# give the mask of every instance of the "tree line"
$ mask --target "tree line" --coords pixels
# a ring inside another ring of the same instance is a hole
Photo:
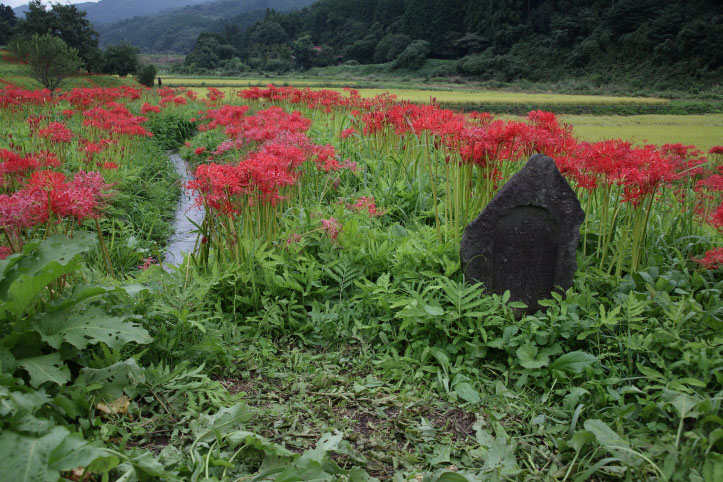
[[[601,81],[612,81],[619,76],[636,76],[640,82],[671,84],[692,80],[708,83],[718,83],[723,72],[723,50],[719,47],[723,34],[723,6],[718,0],[676,0],[665,2],[653,0],[402,0],[320,0],[305,8],[291,12],[266,11],[264,18],[247,28],[238,21],[226,21],[212,31],[201,33],[185,63],[186,71],[248,69],[280,71],[330,65],[343,62],[366,64],[390,63],[393,68],[419,69],[429,58],[449,60],[437,75],[459,75],[506,81],[525,79],[533,81],[562,79],[583,74],[599,76]]]
[[[63,79],[76,73],[81,69],[91,73],[113,74],[123,76],[136,74],[140,82],[152,87],[156,73],[156,67],[152,65],[140,65],[138,57],[138,49],[128,44],[109,46],[102,51],[99,47],[98,34],[86,17],[86,13],[74,6],[57,3],[46,9],[39,0],[31,0],[24,18],[18,19],[10,7],[0,3],[0,45],[6,45],[16,56],[27,61],[30,66],[30,74],[51,91],[56,89]]]

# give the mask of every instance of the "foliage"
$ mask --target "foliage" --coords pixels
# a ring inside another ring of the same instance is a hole
[[[716,85],[723,63],[716,41],[721,35],[721,8],[719,2],[683,0],[666,3],[665,8],[654,8],[654,2],[645,2],[641,5],[631,1],[606,2],[598,0],[586,0],[582,2],[513,0],[508,2],[449,0],[372,0],[361,6],[349,0],[322,0],[304,9],[288,13],[268,11],[263,21],[226,42],[239,50],[241,60],[248,61],[254,54],[255,32],[273,26],[276,40],[287,38],[293,42],[309,34],[314,45],[327,45],[331,51],[342,52],[346,60],[352,59],[364,63],[393,61],[406,46],[403,41],[418,39],[430,42],[430,57],[437,59],[464,60],[460,65],[459,73],[478,79],[502,81],[559,81],[571,78],[595,77],[602,84],[625,84],[627,89],[668,85],[684,85],[688,88],[701,85]],[[390,43],[404,46],[389,56]],[[248,26],[237,22],[238,32],[243,32]]]
[[[39,0],[31,0],[24,18],[19,20],[16,27],[16,34],[22,37],[27,38],[37,35],[41,36],[47,34],[60,38],[71,48],[75,49],[82,60],[83,67],[91,73],[100,68],[101,60],[101,53],[98,47],[98,34],[87,19],[86,14],[75,6],[58,3],[53,3],[49,9],[45,8]]]
[[[146,64],[139,69],[137,77],[139,83],[148,87],[153,87],[156,78],[157,70],[156,66],[152,64]]]
[[[81,65],[81,60],[76,50],[68,45],[60,38],[48,34],[40,35],[35,34],[29,38],[17,38],[13,40],[12,48],[16,55],[26,61],[30,67],[30,76],[39,82],[51,92],[58,88],[64,79],[76,73]]]
[[[103,51],[101,73],[114,74],[123,77],[129,74],[135,74],[139,68],[138,57],[138,49],[127,43],[123,44],[109,46]]]
[[[17,19],[11,6],[0,4],[0,45],[3,45],[12,37],[15,26],[17,22]]]
[[[428,55],[431,49],[429,42],[422,40],[414,40],[395,58],[393,65],[394,68],[404,68],[413,69],[421,67],[425,63],[427,55]]]
[[[485,480],[716,480],[721,469],[722,303],[719,166],[723,146],[703,153],[684,145],[636,147],[617,140],[582,142],[550,112],[531,112],[526,120],[497,119],[486,113],[463,115],[432,105],[401,103],[388,95],[367,99],[355,91],[317,91],[274,86],[233,95],[208,87],[203,98],[189,89],[77,88],[55,96],[11,87],[0,91],[2,196],[3,256],[0,265],[0,455],[21,462],[6,470],[16,479],[23,467],[35,478],[150,480]],[[574,286],[541,302],[545,310],[522,316],[509,294],[481,294],[482,286],[465,281],[458,257],[458,237],[464,224],[534,150],[554,156],[587,209]],[[178,147],[196,170],[195,192],[207,213],[196,248],[183,265],[135,268],[143,258],[160,254],[179,190],[163,149]],[[37,216],[44,213],[73,214],[80,203],[65,203],[71,174],[92,169],[117,191],[104,210],[80,221]],[[96,219],[117,268],[116,280],[107,274],[91,230]],[[40,204],[17,203],[19,192],[43,196]],[[634,268],[633,246],[644,246]]]

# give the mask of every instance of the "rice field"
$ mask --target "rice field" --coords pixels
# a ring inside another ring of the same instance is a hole
[[[419,103],[428,102],[433,98],[438,102],[445,104],[458,104],[462,105],[495,103],[504,104],[557,104],[570,105],[638,104],[653,105],[663,105],[669,103],[670,99],[647,97],[636,97],[531,93],[463,89],[459,88],[451,89],[385,88],[357,88],[359,94],[366,99],[385,93],[395,94],[399,99]],[[278,85],[291,85],[298,87],[322,88],[341,92],[348,82],[328,80],[319,81],[315,80],[252,78],[233,79],[223,78],[203,78],[163,77],[163,84],[170,87],[182,86],[193,87],[222,87],[227,91],[232,90],[236,87],[265,86],[270,83]]]
[[[574,126],[574,131],[578,138],[590,141],[597,141],[606,139],[619,138],[632,141],[636,144],[654,144],[658,145],[674,143],[681,143],[687,145],[694,145],[700,149],[707,150],[714,146],[723,144],[723,114],[707,114],[703,115],[654,115],[620,116],[562,115],[561,120]]]

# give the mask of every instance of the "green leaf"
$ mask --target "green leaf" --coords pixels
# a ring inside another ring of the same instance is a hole
[[[528,342],[517,349],[516,353],[520,361],[521,366],[528,369],[536,369],[541,368],[549,363],[549,356],[543,353],[538,353],[538,348],[532,343]]]
[[[590,419],[585,421],[584,428],[593,434],[600,445],[606,449],[614,456],[623,460],[630,465],[636,466],[640,464],[640,460],[632,455],[629,449],[629,443],[615,432],[606,424],[602,421],[597,419]]]
[[[567,353],[557,358],[550,366],[551,369],[558,370],[568,374],[580,374],[598,360],[595,356],[582,351],[575,351],[573,352]]]
[[[78,269],[80,265],[76,258],[80,254],[88,251],[94,247],[96,241],[94,236],[88,233],[78,232],[73,239],[57,234],[39,243],[36,251],[26,250],[23,259],[7,275],[0,283],[0,298],[5,298],[7,310],[18,316],[22,315],[34,299],[45,289],[47,285],[61,276]]]
[[[87,385],[98,383],[103,386],[98,391],[102,399],[111,401],[117,399],[124,394],[124,391],[135,386],[139,383],[145,382],[144,372],[134,359],[130,359],[113,364],[107,368],[98,369],[84,368],[81,372],[85,379]]]
[[[33,387],[37,387],[45,382],[50,381],[59,385],[64,385],[70,381],[70,371],[61,358],[58,352],[46,355],[22,359],[17,361],[18,366],[24,368],[30,376],[30,383]]]
[[[109,455],[106,451],[101,448],[90,445],[80,434],[71,434],[65,438],[61,444],[50,454],[49,461],[49,465],[54,469],[61,471],[71,470],[80,467],[88,467],[94,460]]]
[[[568,445],[574,449],[575,451],[579,453],[585,445],[595,440],[595,436],[591,432],[587,431],[576,431],[572,438],[568,441]]]
[[[242,443],[249,447],[263,452],[267,455],[279,457],[293,457],[295,454],[284,447],[268,440],[261,436],[252,432],[240,430],[227,435],[227,439],[230,443],[231,447],[234,448],[242,444]]]
[[[4,461],[2,471],[3,480],[18,482],[34,482],[57,481],[60,476],[60,472],[49,465],[51,454],[63,441],[70,433],[65,427],[55,426],[47,433],[40,437],[33,437],[18,434],[12,431],[4,431],[0,436],[0,460]]]
[[[454,388],[454,392],[461,398],[466,401],[470,403],[478,403],[480,400],[480,396],[479,394],[472,385],[466,382],[458,383]]]
[[[64,312],[55,312],[44,317],[38,324],[38,329],[43,339],[55,348],[59,348],[57,340],[61,339],[80,349],[85,349],[88,345],[102,342],[112,349],[117,349],[132,341],[141,344],[151,343],[152,339],[146,330],[137,324],[126,321],[122,318],[108,315],[99,307],[93,307],[83,314],[68,315]]]

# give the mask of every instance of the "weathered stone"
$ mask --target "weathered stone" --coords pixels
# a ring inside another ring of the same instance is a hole
[[[576,267],[576,251],[579,239],[579,228],[584,218],[584,213],[573,190],[558,170],[553,160],[546,156],[538,154],[530,158],[526,165],[505,184],[477,218],[466,227],[462,237],[460,254],[467,279],[481,281],[487,291],[501,294],[509,289],[512,300],[524,302],[528,307],[527,312],[534,312],[540,308],[538,301],[550,297],[550,293],[558,288],[566,289],[571,286]]]

